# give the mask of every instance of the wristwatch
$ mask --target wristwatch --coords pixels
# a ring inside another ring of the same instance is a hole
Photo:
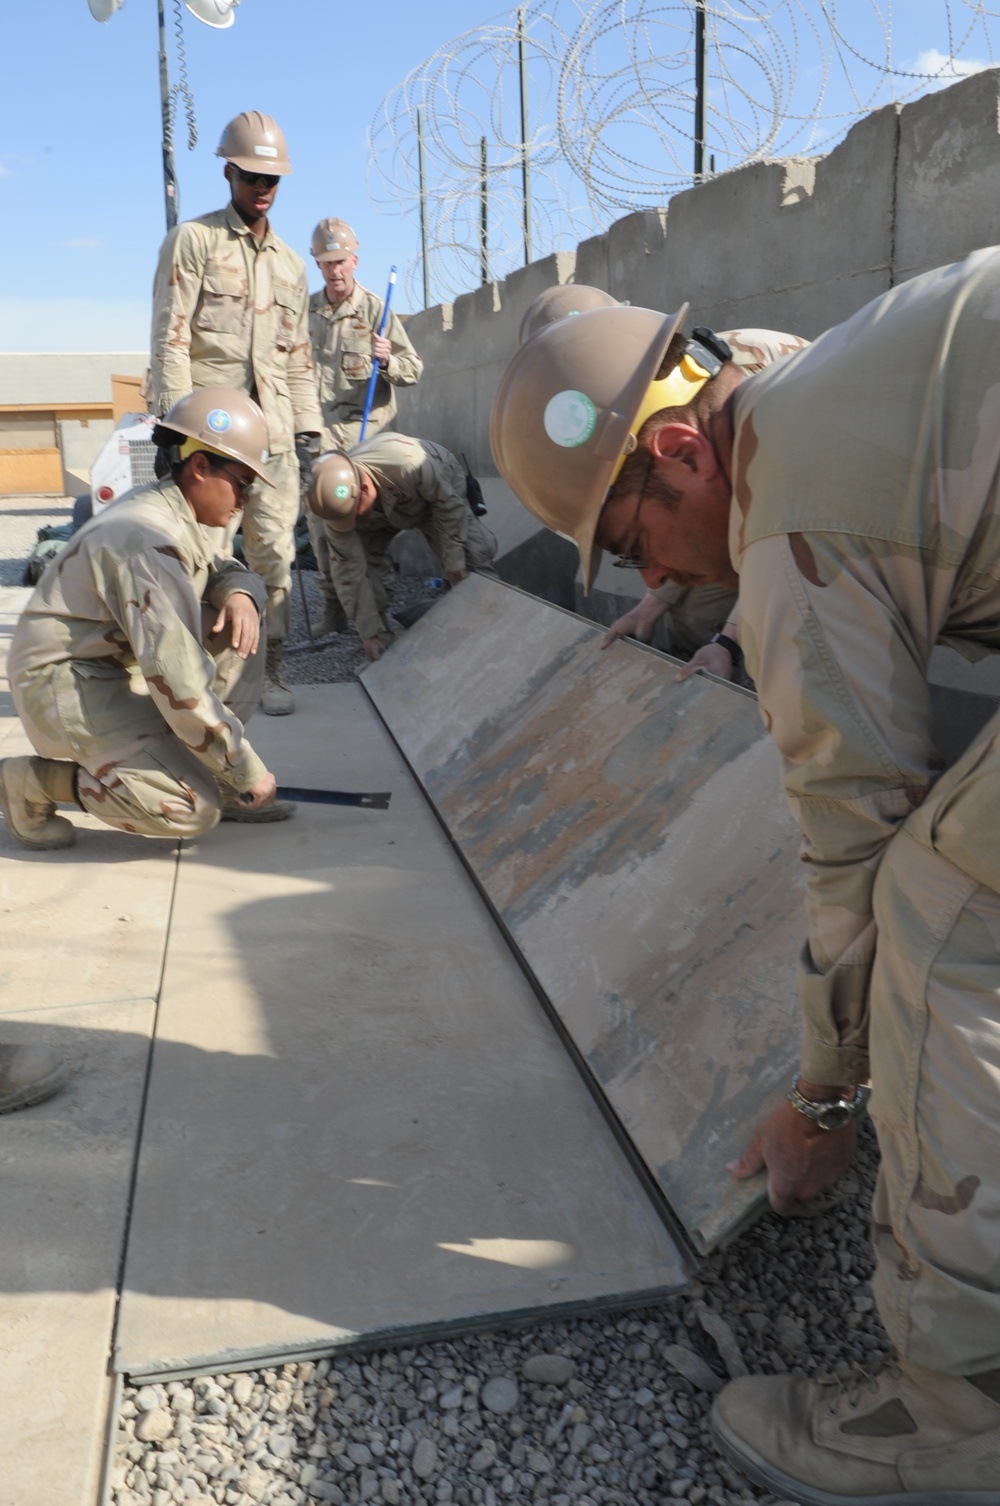
[[[800,1113],[826,1131],[841,1129],[863,1113],[870,1095],[870,1089],[859,1084],[852,1098],[840,1098],[812,1102],[797,1091],[800,1074],[796,1073],[793,1079],[791,1091],[787,1095],[789,1103]]]
[[[728,651],[733,661],[734,668],[738,668],[742,665],[744,656],[738,642],[721,630],[713,635],[709,641],[718,644]]]

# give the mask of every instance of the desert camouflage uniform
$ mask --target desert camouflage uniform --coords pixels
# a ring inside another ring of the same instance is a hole
[[[666,626],[670,652],[688,659],[728,622],[737,616],[737,593],[721,585],[683,587],[673,582],[667,582],[650,593],[667,605]],[[720,333],[733,350],[733,364],[746,376],[755,374],[774,362],[807,346],[808,342],[797,336],[768,330],[738,329]]]
[[[242,514],[245,559],[268,586],[268,631],[275,642],[287,636],[294,525],[299,512],[299,473],[294,448],[295,433],[322,430],[307,325],[308,288],[303,260],[268,228],[259,246],[233,206],[178,225],[162,245],[154,285],[151,362],[154,410],[161,415],[193,389],[213,385],[229,385],[248,392],[261,406],[267,423],[270,455],[268,473],[275,486],[255,485]]]
[[[384,644],[392,639],[384,615],[393,576],[389,549],[394,535],[415,527],[424,535],[446,572],[469,570],[495,578],[496,539],[469,510],[464,467],[448,450],[434,443],[394,433],[383,433],[350,451],[352,459],[370,473],[378,491],[378,501],[349,534],[327,529],[333,578],[339,596],[363,639],[379,637]]]
[[[755,377],[735,393],[734,501],[730,549],[741,574],[741,631],[765,720],[783,756],[786,793],[803,831],[809,928],[799,976],[805,1020],[802,1072],[816,1083],[848,1085],[867,1075],[870,1056],[882,1164],[874,1208],[878,1309],[900,1354],[937,1371],[966,1375],[1000,1366],[1000,782],[1000,714],[946,774],[932,741],[927,667],[934,644],[943,641],[973,659],[1000,650],[1000,255],[994,249],[902,284],[774,370]]]
[[[328,301],[325,287],[309,298],[308,324],[323,420],[323,449],[349,449],[359,442],[365,401],[373,366],[372,337],[377,331],[383,308],[382,298],[356,282],[351,294],[334,308]],[[385,333],[393,348],[387,366],[380,369],[369,414],[366,438],[392,426],[396,415],[396,387],[416,384],[424,368],[399,318],[390,310]],[[328,547],[322,521],[307,511],[310,536],[322,581],[329,582],[331,574]]]
[[[232,558],[213,559],[206,537],[177,486],[165,481],[135,492],[99,516],[76,535],[45,572],[14,631],[7,667],[15,706],[30,741],[41,756],[78,763],[78,794],[82,806],[108,825],[152,836],[192,836],[211,829],[219,819],[221,802],[215,779],[239,792],[251,789],[267,771],[249,744],[242,727],[260,699],[264,651],[244,661],[232,650],[229,628],[212,639],[208,635],[220,608],[236,592],[247,593],[262,610],[267,596],[262,581]]]

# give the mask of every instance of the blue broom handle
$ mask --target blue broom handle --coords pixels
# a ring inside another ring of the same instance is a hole
[[[369,416],[379,372],[379,365],[378,361],[373,361],[373,368],[367,390],[359,439],[359,443],[364,440]],[[397,270],[394,265],[390,270],[386,295],[377,334],[382,337],[388,320],[393,289],[396,281]]]

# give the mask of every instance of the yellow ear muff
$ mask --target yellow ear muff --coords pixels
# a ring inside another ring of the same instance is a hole
[[[665,408],[686,406],[710,379],[710,374],[687,352],[676,367],[663,379],[653,381],[649,386],[631,426],[629,439],[611,474],[609,488],[614,485],[620,473],[627,455],[634,450],[637,435],[648,418]]]

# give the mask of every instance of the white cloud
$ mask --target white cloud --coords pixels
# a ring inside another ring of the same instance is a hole
[[[106,236],[98,235],[96,236],[78,236],[62,243],[62,249],[69,250],[95,250],[104,248],[108,244]]]
[[[920,53],[912,65],[912,71],[918,74],[925,74],[941,80],[945,84],[967,77],[993,66],[989,61],[958,57],[951,57],[933,48]]]
[[[4,159],[0,158],[0,179],[4,178],[10,175],[10,169],[7,165]]]
[[[149,348],[150,302],[140,299],[107,300],[57,297],[46,299],[21,299],[0,296],[0,351],[53,352],[143,351]]]

